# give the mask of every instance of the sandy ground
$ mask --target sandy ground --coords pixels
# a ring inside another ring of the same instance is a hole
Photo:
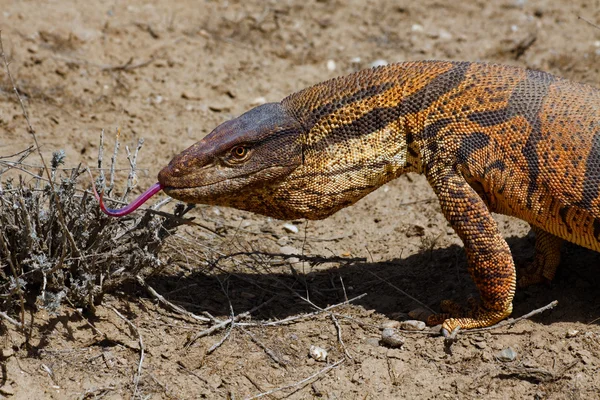
[[[187,227],[165,248],[163,256],[170,267],[147,282],[173,303],[201,316],[206,312],[221,320],[250,311],[233,327],[215,331],[186,346],[190,338],[210,327],[162,307],[134,282],[110,294],[88,321],[106,336],[96,335],[74,309],[65,308],[57,315],[33,311],[34,327],[31,343],[10,329],[3,330],[0,398],[112,398],[181,398],[245,398],[283,387],[264,398],[400,398],[579,399],[600,398],[600,303],[598,255],[569,245],[553,286],[529,288],[516,293],[514,316],[519,316],[557,299],[559,307],[509,328],[462,336],[448,353],[441,337],[423,334],[406,334],[403,348],[388,348],[379,343],[381,324],[407,318],[406,313],[423,303],[435,310],[443,298],[465,299],[476,291],[467,274],[462,245],[441,214],[430,188],[421,176],[399,178],[355,205],[322,222],[291,221],[299,233],[285,231],[283,222],[228,209],[197,207],[195,217],[224,236],[218,237],[199,228]],[[425,59],[486,60],[539,69],[597,85],[599,76],[600,30],[577,18],[600,21],[600,2],[576,0],[569,2],[519,0],[499,1],[343,1],[339,0],[237,1],[16,1],[0,0],[0,28],[13,73],[23,93],[45,154],[65,148],[69,163],[95,164],[101,130],[105,129],[110,146],[119,127],[123,144],[134,146],[139,138],[146,139],[139,161],[139,191],[147,187],[171,157],[204,136],[218,124],[264,101],[276,101],[305,86],[378,63]],[[0,154],[12,154],[32,143],[21,112],[10,91],[6,75],[0,73]],[[533,241],[524,222],[497,216],[519,265],[531,258]],[[250,322],[284,319],[363,295],[360,299],[333,309],[337,315],[322,313],[274,326],[252,326]],[[328,360],[319,363],[307,355],[312,344],[329,350]],[[134,382],[140,358],[140,335],[146,352],[137,389]],[[108,306],[114,306],[138,328],[136,334]],[[305,257],[284,257],[303,252]]]

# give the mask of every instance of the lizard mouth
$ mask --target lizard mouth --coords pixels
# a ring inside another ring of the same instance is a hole
[[[268,178],[273,179],[286,172],[298,166],[294,162],[289,164],[265,166],[265,167],[244,173],[237,171],[236,175],[215,177],[197,176],[201,174],[182,174],[170,165],[163,168],[158,175],[158,180],[162,188],[168,195],[170,191],[179,190],[188,190],[206,188],[228,182],[233,182],[241,180],[245,181],[249,183],[259,178],[263,179]],[[177,176],[177,172],[182,175]],[[203,172],[200,168],[199,172]]]
[[[259,187],[263,188],[271,183],[278,181],[280,177],[285,176],[290,170],[295,168],[296,164],[287,164],[289,165],[270,166],[251,172],[228,177],[223,177],[217,180],[210,180],[192,176],[181,177],[173,177],[170,166],[165,167],[159,174],[158,178],[162,189],[166,194],[178,200],[193,203],[219,204],[228,202],[231,197],[243,197],[242,195],[249,195],[253,192],[253,188]]]

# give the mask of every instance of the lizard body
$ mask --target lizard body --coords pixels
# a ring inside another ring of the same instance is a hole
[[[392,179],[410,171],[424,174],[436,193],[443,213],[464,244],[470,273],[480,291],[481,303],[460,317],[441,314],[430,317],[429,324],[442,323],[446,333],[455,329],[489,326],[510,315],[516,284],[515,269],[511,253],[491,214],[496,212],[517,217],[530,223],[537,237],[534,271],[521,280],[524,285],[552,279],[560,260],[560,244],[564,239],[600,252],[600,91],[590,86],[571,82],[545,73],[507,66],[481,63],[426,61],[403,63],[375,68],[324,82],[291,95],[279,103],[265,104],[217,127],[212,133],[177,156],[158,174],[161,187],[170,196],[188,202],[229,206],[282,219],[322,219],[353,203]]]

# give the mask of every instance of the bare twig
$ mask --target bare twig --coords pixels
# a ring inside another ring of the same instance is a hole
[[[287,363],[282,360],[270,349],[257,338],[254,334],[247,330],[242,327],[240,327],[241,330],[249,336],[252,341],[253,342],[258,346],[274,361],[281,366],[285,368],[287,367]]]
[[[266,396],[270,395],[277,392],[293,388],[299,389],[305,386],[312,380],[317,377],[321,376],[345,362],[347,358],[343,358],[335,363],[327,366],[316,373],[296,383],[280,387],[246,398],[246,400],[251,400],[260,398]]]
[[[136,275],[136,279],[140,285],[142,285],[148,292],[148,293],[162,304],[172,311],[181,314],[198,321],[205,322],[211,322],[211,319],[204,317],[199,316],[188,311],[172,303],[167,300],[154,289],[145,282],[144,278],[139,275]]]
[[[25,305],[23,293],[21,286],[19,282],[19,276],[17,273],[16,267],[12,261],[12,257],[5,240],[2,232],[0,232],[0,244],[2,247],[3,252],[7,255],[7,260],[13,275],[14,283],[19,296],[21,317],[20,327],[23,328],[25,324]]]
[[[218,324],[208,329],[198,333],[188,340],[188,341],[185,345],[186,349],[193,344],[197,340],[205,336],[207,336],[227,326],[233,322],[236,323],[241,319],[245,318],[249,316],[254,312],[273,301],[277,297],[272,297],[272,298],[246,312],[239,314],[233,318],[229,318],[229,319]]]
[[[105,66],[101,67],[101,71],[128,71],[146,66],[150,64],[155,61],[155,58],[151,58],[148,60],[139,63],[133,64],[133,56],[125,63],[120,65],[112,66]]]
[[[114,306],[108,305],[109,308],[119,317],[128,324],[134,333],[138,336],[138,340],[140,348],[140,357],[138,365],[137,372],[134,378],[134,387],[133,392],[132,399],[136,399],[138,389],[139,381],[140,380],[145,353],[145,349],[142,337],[137,327],[117,310]]]
[[[369,270],[366,271],[381,281],[385,283],[407,297],[414,301],[420,305],[433,313],[435,313],[435,311],[433,310],[428,306],[413,296],[409,294],[395,285],[388,281],[380,277],[380,276]]]
[[[206,355],[211,354],[223,344],[229,337],[236,323],[232,321],[229,325],[229,328],[223,337],[216,343],[211,346],[206,352]]]
[[[114,186],[115,170],[116,160],[120,144],[119,140],[120,136],[120,128],[116,128],[116,136],[113,154],[111,158],[110,177],[109,185],[107,186],[105,191],[109,196]]]
[[[20,329],[23,329],[24,325],[21,322],[17,321],[9,316],[4,312],[0,312],[0,318],[1,318],[12,324],[16,326]]]
[[[280,320],[275,321],[259,322],[246,322],[238,323],[236,324],[245,327],[258,326],[273,326],[282,325],[297,321],[303,319],[313,317],[324,312],[327,312],[335,308],[345,305],[362,298],[368,294],[364,293],[360,295],[350,299],[341,303],[335,304],[319,310],[309,313],[298,315],[293,316]]]
[[[534,310],[520,317],[514,319],[506,320],[500,322],[494,325],[488,327],[472,329],[462,331],[462,333],[468,334],[492,330],[500,328],[506,326],[512,326],[518,322],[527,319],[531,318],[531,317],[546,311],[552,309],[558,305],[558,301],[556,300],[544,306]]]
[[[336,328],[338,341],[343,349],[345,354],[347,358],[352,359],[352,357],[346,347],[342,337],[342,330],[340,325],[334,313],[330,313],[330,316]]]
[[[216,343],[207,350],[207,354],[211,354],[213,352],[223,344],[227,339],[230,335],[235,325],[234,317],[235,319],[235,313],[229,296],[227,291],[224,286],[222,281],[220,279],[219,282],[222,290],[228,301],[230,312],[230,320],[231,322],[229,328],[226,333],[221,339],[220,341]]]
[[[582,20],[593,27],[600,30],[600,26],[585,18],[581,16],[577,16],[579,17],[577,18]]]
[[[136,177],[136,168],[137,158],[139,151],[143,145],[144,141],[143,139],[139,139],[138,144],[134,153],[132,155],[128,146],[125,146],[126,151],[128,160],[130,164],[130,172],[128,176],[126,188],[122,198],[123,201],[125,201],[127,196],[131,191],[135,185]]]
[[[67,301],[72,308],[79,316],[94,332],[95,333],[101,336],[106,337],[106,335],[92,324],[83,314],[80,309],[73,304],[68,298],[64,299]]]
[[[105,175],[102,166],[104,151],[104,129],[101,130],[100,138],[100,142],[99,146],[97,164],[100,175],[100,180],[103,186],[102,188],[104,189],[105,183]],[[88,166],[88,171],[90,170]],[[93,181],[92,184],[94,183]]]
[[[90,399],[90,398],[97,399],[101,399],[111,391],[115,391],[116,387],[112,385],[108,385],[110,386],[95,388],[87,389],[79,398],[79,400]]]

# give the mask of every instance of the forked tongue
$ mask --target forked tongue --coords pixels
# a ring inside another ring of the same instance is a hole
[[[118,209],[112,209],[106,207],[103,201],[102,194],[98,194],[96,190],[94,185],[92,184],[94,195],[98,201],[100,205],[101,210],[106,214],[110,216],[117,217],[121,217],[130,214],[138,208],[144,203],[151,197],[163,188],[160,183],[156,183],[125,207]]]

